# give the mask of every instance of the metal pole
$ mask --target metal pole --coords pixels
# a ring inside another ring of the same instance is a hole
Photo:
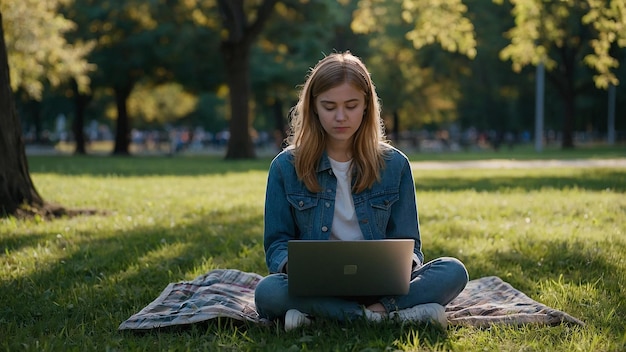
[[[543,134],[544,112],[544,92],[545,70],[543,62],[540,62],[536,68],[536,90],[535,123],[535,148],[536,152],[542,152],[543,148]]]

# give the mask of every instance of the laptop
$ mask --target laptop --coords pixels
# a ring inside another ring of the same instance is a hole
[[[344,241],[314,240],[292,240],[288,242],[288,282],[290,294],[301,296],[367,296],[404,295],[408,293],[412,264],[414,239],[384,239],[378,240]]]

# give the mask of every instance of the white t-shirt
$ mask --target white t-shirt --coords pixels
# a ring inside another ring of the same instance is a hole
[[[337,179],[337,185],[335,202],[334,215],[331,230],[330,240],[363,240],[364,238],[358,223],[352,196],[351,187],[351,160],[346,162],[339,162],[329,158],[333,172]]]

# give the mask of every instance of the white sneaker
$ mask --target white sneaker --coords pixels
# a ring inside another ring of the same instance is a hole
[[[312,321],[308,317],[307,315],[295,309],[291,309],[286,312],[284,321],[284,325],[285,331],[289,331],[304,325],[310,325]]]
[[[392,312],[389,315],[390,319],[397,319],[403,322],[432,322],[438,324],[443,328],[446,329],[448,323],[444,307],[436,303],[425,304],[417,305],[413,307]]]
[[[381,313],[368,310],[369,309],[365,309],[364,314],[367,321],[372,322],[378,323],[383,321],[383,316]]]

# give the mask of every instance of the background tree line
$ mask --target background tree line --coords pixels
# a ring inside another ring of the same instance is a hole
[[[574,131],[607,131],[607,89],[617,86],[626,76],[623,61],[626,44],[626,0],[601,1],[591,0],[546,1],[536,0],[448,0],[136,0],[114,1],[74,0],[3,0],[0,4],[8,62],[5,70],[11,81],[10,98],[2,106],[0,155],[17,154],[4,160],[3,170],[22,170],[25,163],[22,148],[7,142],[31,128],[38,139],[60,113],[67,115],[72,126],[77,153],[85,153],[85,121],[96,120],[114,126],[114,154],[129,154],[132,128],[182,124],[204,127],[210,131],[230,130],[226,158],[254,158],[251,128],[285,134],[286,118],[306,73],[325,53],[349,50],[363,58],[370,68],[383,102],[383,113],[389,134],[395,138],[406,130],[451,128],[517,132],[533,130],[534,120],[535,65],[547,68],[545,128],[560,131],[563,148],[573,147]],[[31,200],[28,182],[19,185],[8,182],[0,187],[24,189],[11,195],[10,199]],[[624,111],[626,95],[617,94],[617,111]],[[618,118],[616,128],[624,130],[626,122]],[[13,174],[4,179],[20,179]]]
[[[105,121],[115,126],[115,154],[128,154],[131,126],[161,125],[166,122],[199,125],[213,131],[230,128],[231,142],[227,157],[253,157],[248,128],[252,126],[264,130],[284,130],[284,118],[297,93],[296,85],[302,81],[307,69],[326,52],[350,50],[364,59],[371,68],[382,98],[390,132],[423,128],[437,129],[455,123],[461,128],[475,127],[480,130],[513,131],[533,130],[534,70],[528,67],[542,61],[547,65],[549,84],[546,129],[562,131],[564,147],[573,147],[572,131],[606,131],[607,86],[618,83],[625,70],[617,65],[624,55],[624,1],[601,2],[593,1],[450,1],[414,0],[220,1],[195,0],[177,1],[118,1],[60,0],[55,14],[74,28],[62,28],[64,41],[84,51],[74,54],[86,61],[59,79],[45,71],[38,75],[27,67],[13,73],[20,117],[37,132],[54,121],[57,112],[67,114],[73,123],[78,153],[84,153],[84,119]],[[21,21],[11,21],[10,32],[41,26],[28,20],[34,16],[25,13]],[[27,61],[16,56],[21,50],[9,41],[10,67]],[[41,37],[46,44],[62,46]],[[8,0],[9,7],[22,2]]]

